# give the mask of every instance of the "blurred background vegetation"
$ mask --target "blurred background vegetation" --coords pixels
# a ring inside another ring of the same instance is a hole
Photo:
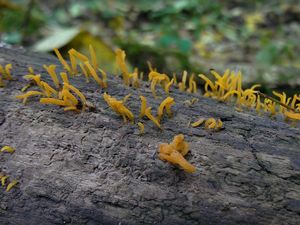
[[[142,71],[148,72],[147,60],[151,61],[152,65],[160,71],[170,74],[174,72],[180,74],[184,69],[191,73],[209,73],[209,69],[213,68],[221,73],[227,68],[243,71],[245,84],[262,83],[267,93],[271,89],[283,90],[291,94],[300,92],[300,5],[298,0],[251,0],[247,1],[239,0],[217,1],[207,0],[106,0],[46,0],[42,1],[34,0],[0,0],[0,42],[13,45],[21,45],[38,52],[51,52],[54,47],[58,48],[66,55],[68,48],[74,48],[83,52],[87,52],[89,43],[95,47],[101,66],[110,72],[114,72],[115,62],[114,51],[118,46],[126,51],[128,63],[133,67],[137,67]]]

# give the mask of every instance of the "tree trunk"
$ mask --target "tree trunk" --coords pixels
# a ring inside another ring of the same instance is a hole
[[[252,110],[236,111],[233,105],[221,103],[198,94],[194,95],[173,88],[170,92],[176,103],[172,109],[174,113],[172,118],[165,117],[162,121],[162,132],[150,120],[141,120],[145,125],[145,134],[140,136],[137,124],[126,123],[106,105],[102,96],[103,92],[95,82],[86,83],[84,77],[71,77],[70,82],[84,93],[89,101],[95,105],[95,110],[81,113],[65,112],[60,107],[40,104],[37,97],[30,98],[25,106],[16,97],[27,82],[21,77],[27,73],[27,67],[32,66],[46,81],[50,78],[44,71],[41,65],[54,63],[60,65],[56,58],[23,50],[0,47],[0,64],[13,63],[12,75],[17,80],[7,82],[5,87],[0,89],[0,146],[9,145],[15,148],[15,154],[0,154],[1,172],[19,180],[19,184],[6,193],[4,186],[0,192],[0,224],[176,224],[300,224],[300,128],[285,122],[281,116],[272,119],[267,115],[258,115]],[[197,167],[197,172],[192,174],[185,172],[177,167],[157,159],[158,143],[171,142],[174,136],[181,133],[190,145],[190,151],[186,157],[189,162]],[[137,118],[140,110],[139,94],[146,96],[153,113],[165,96],[160,87],[157,87],[160,99],[154,99],[145,81],[140,89],[125,87],[119,77],[109,76],[107,93],[121,100],[127,94],[132,93],[127,104]],[[196,121],[200,117],[222,118],[224,129],[218,132],[209,132],[202,127],[192,128],[188,123]],[[200,98],[198,102],[190,107],[183,102],[194,97]]]

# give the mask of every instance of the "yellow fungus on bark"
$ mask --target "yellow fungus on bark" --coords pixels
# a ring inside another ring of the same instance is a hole
[[[118,66],[119,66],[122,73],[123,79],[124,84],[129,86],[130,85],[129,78],[129,74],[125,61],[126,56],[125,51],[121,50],[122,49],[117,49],[116,52],[116,62]]]
[[[73,86],[69,84],[65,83],[64,86],[69,89],[73,91],[80,99],[83,107],[82,109],[84,110],[86,108],[87,102],[87,101],[85,97],[78,89]]]
[[[129,93],[131,94],[127,94],[123,99],[123,103],[125,104],[131,96],[133,94]]]
[[[4,73],[6,80],[13,80],[12,76],[11,75],[12,64],[6,64],[5,69],[5,73]]]
[[[148,118],[149,119],[157,126],[161,129],[161,124],[160,126],[159,120],[154,117],[151,112],[151,107],[149,107],[145,110],[145,114]]]
[[[145,114],[145,113],[147,106],[147,101],[145,97],[144,96],[140,96],[141,102],[141,108],[139,117],[142,118]]]
[[[80,63],[79,65],[86,79],[87,84],[89,81],[89,75],[84,65],[85,64]]]
[[[103,81],[100,79],[98,75],[94,69],[88,61],[84,62],[85,65],[89,71],[89,72],[94,79],[100,86],[101,87],[103,88],[107,85],[104,85]]]
[[[65,83],[69,84],[69,81],[67,73],[63,72],[61,72],[60,75],[63,81],[63,83]]]
[[[102,76],[103,88],[107,88],[107,73],[103,70],[99,68],[98,70],[101,72]]]
[[[161,119],[163,115],[164,109],[166,109],[166,111],[169,117],[173,116],[172,115],[171,111],[170,109],[173,104],[175,104],[174,98],[170,97],[167,97],[166,99],[162,101],[158,109],[158,113],[157,111],[158,117],[158,121],[160,121],[160,119]]]
[[[52,65],[54,64],[47,66],[45,65],[43,66],[51,77],[53,81],[55,86],[57,87],[55,88],[60,88],[59,80],[58,79],[55,71],[56,69],[56,65]]]
[[[214,118],[210,118],[206,120],[205,123],[205,128],[208,129],[214,129],[216,127],[217,123],[215,119]]]
[[[172,78],[170,82],[167,83],[164,90],[165,90],[165,93],[169,94],[169,90],[171,86],[172,86],[174,82],[174,78]]]
[[[89,51],[92,64],[95,71],[98,69],[98,66],[96,53],[92,45],[89,45]]]
[[[183,71],[182,81],[178,84],[180,92],[181,91],[185,91],[186,89],[186,83],[187,75],[187,71]]]
[[[195,167],[188,162],[184,157],[188,152],[189,151],[189,147],[188,143],[184,141],[184,137],[182,134],[180,135],[175,136],[173,142],[169,144],[165,143],[160,144],[159,147],[159,156],[158,154],[159,159],[168,161],[170,163],[178,165],[187,172],[191,173],[196,171],[196,167]]]
[[[0,152],[4,153],[5,152],[12,153],[10,154],[14,153],[15,150],[13,150],[15,149],[10,146],[5,146],[1,148]]]
[[[11,189],[12,188],[18,184],[18,181],[17,180],[13,180],[13,181],[9,183],[6,189],[6,192],[9,192]]]
[[[78,59],[83,62],[89,61],[88,57],[83,54],[72,48],[73,49],[71,49],[67,52],[72,55]]]
[[[70,67],[66,61],[64,59],[57,48],[54,48],[54,51],[58,58],[61,63],[66,70],[71,74],[72,74],[72,71]]]
[[[123,105],[123,102],[116,99],[104,92],[103,97],[106,102],[113,110],[114,111],[123,117],[124,122],[127,122],[127,119],[133,122],[134,118],[134,116],[132,112],[127,108]]]
[[[78,73],[77,67],[77,64],[76,59],[74,55],[70,53],[70,51],[68,52],[71,64],[71,67],[72,73],[70,74],[75,75]]]
[[[144,125],[142,122],[138,122],[137,124],[138,124],[140,132],[140,134],[144,134],[144,128],[145,130]]]
[[[2,186],[5,186],[6,182],[6,180],[10,177],[7,175],[1,177],[1,182]]]
[[[23,99],[23,104],[26,104],[28,97],[38,95],[43,95],[45,94],[39,91],[29,91],[24,94],[20,95],[18,95],[15,97],[18,99]]]
[[[287,118],[296,120],[300,120],[300,112],[298,113],[291,112],[287,111],[285,111],[284,114]]]
[[[47,96],[47,97],[51,97],[52,94],[55,98],[58,94],[58,92],[47,83],[43,81],[40,82],[42,89]]]
[[[193,127],[197,127],[201,125],[205,120],[204,118],[201,118],[195,122],[190,125]]]
[[[61,106],[66,106],[66,105],[65,101],[59,99],[51,98],[41,98],[40,101],[40,103],[45,104],[51,104]]]

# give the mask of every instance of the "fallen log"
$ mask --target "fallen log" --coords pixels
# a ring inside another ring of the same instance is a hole
[[[233,105],[222,103],[203,97],[199,94],[191,94],[172,88],[171,95],[175,100],[172,118],[163,117],[162,124],[163,130],[159,130],[151,121],[144,120],[145,134],[140,136],[137,124],[126,123],[106,105],[101,95],[105,92],[94,82],[86,83],[83,77],[74,77],[70,81],[82,91],[95,106],[95,110],[81,113],[65,112],[59,107],[40,104],[37,98],[31,98],[25,106],[15,97],[26,83],[22,76],[28,73],[26,67],[31,66],[42,75],[43,79],[50,80],[42,67],[43,64],[59,64],[55,57],[29,52],[23,49],[15,49],[0,47],[0,64],[13,63],[12,73],[15,80],[7,83],[5,87],[0,89],[0,146],[9,145],[15,148],[15,154],[0,154],[0,170],[11,177],[19,180],[19,184],[7,193],[3,187],[0,191],[0,224],[186,224],[300,224],[300,128],[284,121],[282,117],[271,118],[267,115],[258,115],[253,110],[236,111]],[[173,137],[180,133],[184,135],[191,149],[186,158],[197,168],[197,173],[188,173],[177,167],[158,159],[157,154],[159,143],[172,141]],[[127,104],[136,117],[139,113],[140,105],[139,95],[146,96],[149,105],[156,109],[163,98],[154,99],[147,83],[143,83],[141,89],[134,89],[123,85],[119,77],[109,76],[107,92],[118,99],[132,93]],[[200,117],[220,118],[223,122],[224,129],[218,132],[208,131],[201,127],[193,128],[189,125]],[[189,106],[184,102],[193,98],[199,98],[198,103]],[[162,91],[158,91],[158,96],[165,96]]]

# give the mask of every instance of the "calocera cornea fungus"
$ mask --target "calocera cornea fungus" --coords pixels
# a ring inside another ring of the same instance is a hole
[[[44,96],[45,94],[39,91],[29,91],[25,93],[26,94],[18,95],[15,97],[18,99],[23,99],[23,104],[26,104],[28,98],[32,96]]]
[[[56,65],[52,64],[48,66],[46,65],[43,66],[48,73],[50,75],[53,82],[56,88],[60,88],[60,84],[55,70],[56,70]]]
[[[8,192],[15,186],[19,183],[17,180],[14,180],[8,184],[6,190],[6,192]]]
[[[188,87],[187,92],[192,93],[197,93],[197,84],[195,80],[194,81],[194,76],[196,75],[192,74],[189,79],[189,89]]]
[[[123,79],[124,84],[128,86],[130,85],[130,81],[129,74],[125,61],[126,56],[125,51],[121,50],[122,49],[117,49],[115,53],[116,53],[116,62],[120,69],[122,73]]]
[[[157,113],[158,117],[158,121],[160,121],[163,115],[164,111],[165,110],[170,118],[172,116],[171,107],[174,103],[175,104],[174,98],[170,97],[167,97],[166,99],[162,101],[158,109]]]
[[[184,137],[181,133],[180,135],[175,136],[173,141],[169,144],[167,143],[163,143],[159,145],[159,156],[158,154],[159,159],[167,161],[173,164],[179,165],[179,166],[187,172],[188,172],[192,173],[196,171],[196,167],[189,163],[184,157],[188,152],[189,151],[189,147],[188,143],[184,141]]]
[[[156,95],[156,91],[155,89],[157,84],[161,84],[161,85],[164,89],[164,91],[168,94],[170,86],[172,83],[170,85],[170,80],[168,76],[165,74],[159,73],[155,71],[150,71],[149,76],[148,74],[149,80],[150,82],[151,80],[151,89],[152,93],[155,98],[157,97]]]
[[[9,146],[5,146],[1,148],[0,152],[4,153],[5,152],[11,153],[11,154],[15,152],[13,151],[15,151],[13,147]]]
[[[151,107],[147,107],[145,111],[145,116],[152,121],[155,125],[161,129],[162,129],[160,124],[159,120],[152,115],[151,111]]]
[[[183,71],[182,80],[178,85],[180,91],[185,91],[186,89],[186,85],[187,75],[187,71]]]
[[[145,127],[143,123],[141,122],[139,122],[137,123],[140,131],[140,134],[144,134],[144,131]]]
[[[13,80],[11,73],[12,65],[13,64],[6,64],[4,68],[3,67],[0,63],[0,87],[4,87],[4,83],[3,80],[5,80],[9,81]]]
[[[72,70],[68,63],[66,62],[62,56],[57,48],[54,48],[54,51],[62,65],[63,65],[64,69],[69,72],[69,74],[73,75],[72,74]]]
[[[145,97],[144,96],[140,96],[141,102],[141,106],[140,113],[139,117],[142,118],[145,114],[147,107],[147,101]]]
[[[3,187],[5,186],[6,182],[9,177],[8,175],[3,175],[1,178],[1,183]]]
[[[204,118],[201,118],[199,119],[190,125],[193,127],[197,127],[201,125],[205,120]]]
[[[124,106],[123,101],[118,100],[114,98],[106,93],[105,94],[104,92],[103,97],[106,102],[112,109],[114,111],[118,114],[122,116],[125,123],[128,120],[133,122],[134,120],[134,116],[132,112],[126,107]]]

